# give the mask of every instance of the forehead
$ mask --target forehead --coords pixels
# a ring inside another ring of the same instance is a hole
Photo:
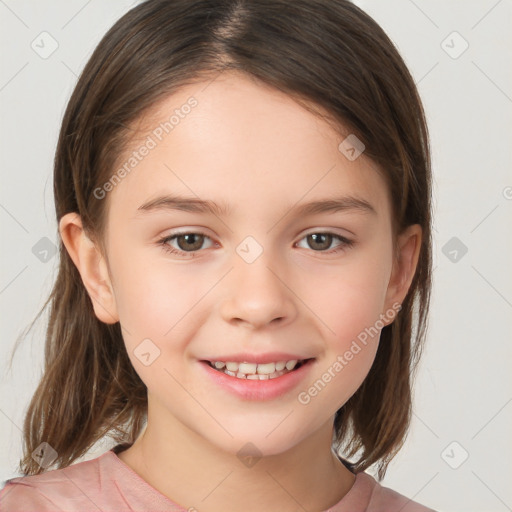
[[[338,148],[349,132],[342,134],[321,118],[300,105],[289,96],[239,73],[224,73],[213,80],[189,84],[161,101],[134,125],[136,132],[115,169],[124,168],[123,178],[109,194],[110,208],[131,216],[141,204],[164,193],[180,194],[222,202],[230,205],[230,211],[241,216],[263,214],[262,207],[273,216],[280,206],[321,198],[338,193],[357,195],[371,201],[380,215],[389,215],[389,199],[386,185],[377,165],[363,155],[351,161]]]

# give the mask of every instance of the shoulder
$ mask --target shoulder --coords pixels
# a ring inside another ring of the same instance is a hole
[[[36,511],[47,512],[55,510],[57,505],[47,498],[41,490],[34,486],[24,484],[24,482],[17,482],[17,478],[2,482],[3,487],[0,491],[0,509],[3,512],[29,512]]]
[[[367,488],[368,498],[368,502],[366,512],[396,512],[398,509],[402,512],[435,512],[434,510],[426,507],[387,487],[383,486],[379,483],[370,475],[366,473],[359,473],[358,476],[362,484]]]
[[[0,491],[0,511],[5,512],[46,512],[60,510],[95,510],[96,498],[101,492],[101,473],[106,453],[94,459],[73,464],[65,468],[47,471],[38,475],[23,476],[9,479],[3,482],[4,486]]]

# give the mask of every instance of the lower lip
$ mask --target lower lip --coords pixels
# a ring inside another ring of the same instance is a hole
[[[274,399],[285,394],[293,389],[308,375],[314,359],[310,359],[299,368],[276,378],[263,380],[256,380],[233,377],[214,369],[206,361],[200,361],[201,365],[215,384],[245,400],[261,401]]]

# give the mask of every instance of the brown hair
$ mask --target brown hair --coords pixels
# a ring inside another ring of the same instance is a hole
[[[228,70],[236,70],[284,92],[335,123],[339,130],[350,130],[366,145],[365,154],[384,171],[392,200],[394,237],[410,224],[420,224],[423,233],[418,265],[410,289],[394,322],[382,329],[379,347],[372,368],[360,388],[336,414],[334,446],[348,457],[359,456],[352,466],[357,473],[377,463],[379,480],[384,476],[389,462],[405,441],[411,417],[411,383],[426,334],[431,282],[431,185],[429,140],[423,108],[413,79],[392,42],[372,18],[346,0],[147,0],[126,13],[104,36],[85,67],[68,104],[62,123],[54,164],[54,191],[57,222],[65,213],[78,212],[86,232],[104,251],[103,238],[107,201],[97,200],[93,191],[108,180],[133,132],[132,125],[156,103],[184,86]],[[50,296],[37,316],[50,304],[46,341],[44,373],[26,413],[24,425],[24,456],[19,465],[23,474],[39,474],[45,470],[30,455],[44,441],[58,453],[53,465],[65,468],[88,451],[101,438],[107,434],[117,442],[133,443],[145,425],[147,406],[146,388],[132,366],[125,348],[119,323],[105,324],[97,319],[81,277],[61,241],[58,275]]]

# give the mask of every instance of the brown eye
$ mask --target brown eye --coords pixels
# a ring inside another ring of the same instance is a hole
[[[193,257],[200,254],[205,247],[203,247],[205,241],[209,241],[210,245],[209,247],[213,246],[211,239],[206,235],[199,232],[190,232],[188,233],[180,233],[164,237],[164,238],[158,241],[158,244],[163,247],[164,250],[170,254],[184,257],[188,256]]]
[[[331,245],[333,238],[332,234],[324,233],[316,233],[314,234],[307,235],[307,241],[311,248],[319,250],[323,250],[328,249]]]
[[[333,253],[347,249],[353,246],[355,242],[335,233],[325,232],[318,232],[316,233],[311,233],[305,236],[299,243],[305,241],[307,245],[306,249],[311,249],[315,252],[326,253],[328,254]],[[333,248],[330,246],[337,241]]]
[[[194,251],[199,250],[202,246],[204,242],[205,236],[200,234],[194,233],[179,235],[175,237],[177,241],[178,248],[184,251]]]

